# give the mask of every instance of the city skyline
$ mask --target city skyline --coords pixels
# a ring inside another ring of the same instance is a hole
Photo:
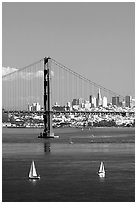
[[[2,24],[3,40],[3,67],[21,68],[39,59],[48,55],[55,58],[63,64],[93,81],[122,95],[135,95],[135,81],[134,76],[135,72],[134,61],[134,3],[91,3],[29,3],[3,3],[3,20]],[[82,10],[83,15],[80,14]]]
[[[89,100],[87,100],[83,98],[75,98],[71,100],[73,101],[67,101],[66,104],[61,105],[56,101],[55,103],[51,105],[51,106],[53,110],[55,107],[65,107],[70,109],[67,109],[72,111],[72,109],[76,110],[77,109],[85,109],[90,111],[93,108],[97,108],[101,107],[106,108],[110,106],[121,107],[125,107],[134,108],[135,106],[135,99],[130,96],[125,96],[121,101],[119,96],[112,96],[112,97],[111,101],[108,101],[108,99],[106,96],[102,96],[100,89],[100,87],[96,98],[95,95],[89,95]],[[29,111],[39,111],[43,110],[44,112],[44,104],[40,104],[39,101],[33,101],[33,103],[31,104],[28,103],[26,109]]]
[[[110,103],[112,103],[112,97],[119,97],[120,100],[119,105],[125,97],[118,94],[110,90],[98,85],[93,83],[87,79],[75,72],[65,67],[52,59],[51,58],[46,66],[49,71],[49,94],[51,106],[53,106],[56,102],[62,106],[67,105],[65,104],[75,99],[82,98],[87,101],[91,101],[89,97],[92,95],[94,99],[93,103],[91,102],[92,106],[97,107],[101,105],[106,106]],[[44,73],[42,69],[44,69],[43,60],[42,60],[30,65],[20,70],[3,77],[2,89],[3,89],[2,93],[2,97],[3,107],[9,110],[26,110],[26,104],[31,104],[35,102],[39,102],[42,107],[44,104],[44,94],[46,89],[45,86],[44,78],[47,80],[47,75],[44,77]]]

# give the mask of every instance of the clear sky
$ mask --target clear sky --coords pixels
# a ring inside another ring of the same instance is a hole
[[[46,56],[49,56],[76,72],[101,85],[122,95],[132,95],[134,98],[135,86],[135,2],[111,3],[100,2],[96,3],[92,2],[85,3],[79,2],[75,3],[71,2],[67,3],[68,2],[61,3],[57,2],[29,3],[12,3],[4,2],[2,5],[2,67],[20,68],[32,63]]]

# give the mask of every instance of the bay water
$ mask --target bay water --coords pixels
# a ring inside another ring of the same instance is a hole
[[[131,202],[135,202],[135,128],[95,128],[91,129],[71,128],[62,128],[54,129],[55,135],[59,135],[59,138],[49,139],[40,139],[38,136],[42,129],[30,128],[3,128],[2,133],[2,144],[2,201],[11,202]],[[31,181],[27,178],[32,160],[35,161],[36,168],[41,177],[40,180]],[[105,178],[100,178],[97,174],[101,160],[103,161],[105,166],[106,172]]]

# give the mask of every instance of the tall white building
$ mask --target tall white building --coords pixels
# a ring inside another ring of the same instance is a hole
[[[94,95],[92,98],[91,104],[92,104],[95,109],[96,107],[96,103],[97,105],[96,101],[96,97]]]
[[[107,97],[104,96],[103,99],[103,107],[107,107]]]

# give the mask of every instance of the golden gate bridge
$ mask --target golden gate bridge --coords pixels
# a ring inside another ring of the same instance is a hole
[[[94,82],[75,72],[71,69],[65,66],[50,57],[46,57],[34,63],[10,73],[2,77],[2,107],[5,112],[22,112],[31,112],[29,111],[38,112],[43,112],[44,122],[44,131],[41,137],[54,137],[52,129],[52,116],[53,112],[58,112],[55,108],[60,106],[67,107],[59,112],[69,112],[89,113],[94,114],[94,112],[89,108],[98,106],[103,105],[103,98],[106,104],[111,103],[112,97],[119,97],[122,101],[124,97]],[[31,105],[35,102],[39,106],[37,109],[30,110]],[[71,109],[71,104],[72,102],[75,108]],[[90,99],[95,99],[95,95],[97,97],[96,101]],[[77,107],[81,103],[81,109]],[[83,104],[85,109],[82,109]],[[86,101],[86,106],[84,102],[84,101]]]

